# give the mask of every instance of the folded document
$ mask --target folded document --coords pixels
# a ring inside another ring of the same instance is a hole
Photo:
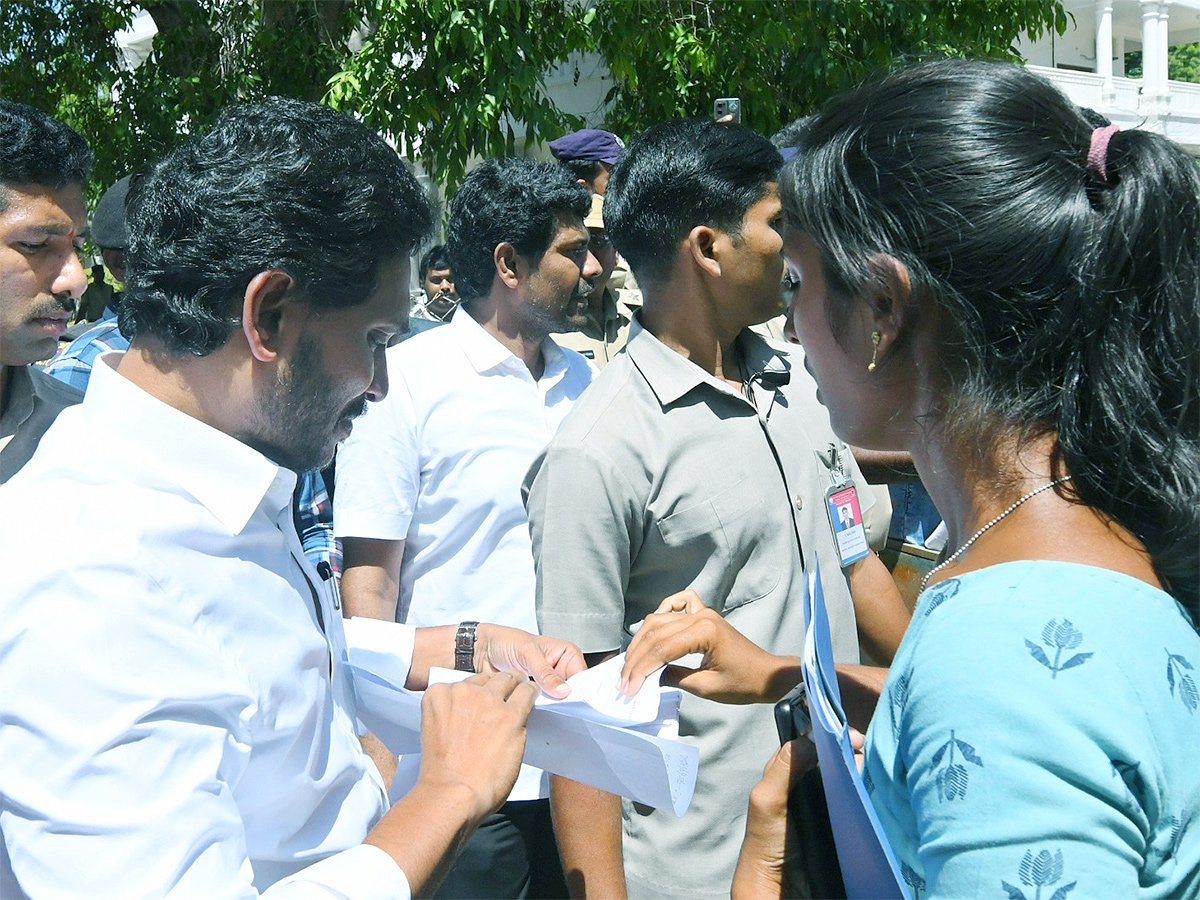
[[[524,763],[657,808],[666,808],[681,816],[689,807],[695,786],[698,764],[698,748],[678,741],[679,689],[661,688],[657,672],[632,699],[615,689],[624,659],[623,654],[569,678],[572,694],[561,700],[541,694],[528,721]],[[350,647],[348,663],[358,699],[358,719],[395,754],[420,752],[421,695],[393,683],[385,666],[370,653]],[[433,668],[429,683],[450,682],[470,677],[469,673]]]
[[[802,662],[802,674],[807,688],[809,713],[812,721],[812,739],[816,745],[834,840],[848,900],[910,900],[899,867],[860,775],[850,741],[837,680],[828,621],[818,567],[815,563],[806,576],[802,599],[806,633]]]

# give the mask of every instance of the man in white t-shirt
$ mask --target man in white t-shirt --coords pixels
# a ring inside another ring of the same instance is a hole
[[[558,347],[547,335],[582,327],[598,265],[583,221],[591,206],[590,194],[558,166],[519,158],[486,160],[463,181],[450,207],[448,249],[462,303],[447,326],[418,335],[388,351],[392,382],[390,396],[369,411],[338,455],[334,529],[343,540],[345,563],[343,593],[348,613],[421,625],[447,625],[480,620],[535,630],[535,576],[528,525],[519,488],[526,472],[591,379],[594,370],[580,354]],[[553,838],[544,773],[525,766],[504,808],[484,822],[441,887],[440,897],[562,897],[566,894]],[[390,790],[400,797],[416,778],[419,757],[401,757]]]

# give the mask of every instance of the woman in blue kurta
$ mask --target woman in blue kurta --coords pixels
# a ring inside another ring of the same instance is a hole
[[[866,739],[864,778],[913,897],[1040,899],[1200,897],[1200,640],[1195,627],[1200,595],[1200,176],[1196,162],[1160,135],[1118,128],[1074,106],[1046,81],[1016,65],[944,60],[899,71],[831,101],[805,128],[798,155],[781,173],[788,260],[801,275],[790,315],[836,432],[856,447],[908,450],[949,529],[948,558],[931,573],[874,709]],[[716,622],[687,629],[676,615],[651,624],[638,638],[669,643],[661,658],[684,649],[706,651],[705,667],[679,684],[710,696],[735,695],[729,684],[778,684],[763,673],[795,662],[727,652],[735,639]],[[792,752],[780,752],[754,794],[735,896],[778,895],[784,853],[782,821]]]
[[[1032,560],[993,564],[944,581],[924,591],[868,730],[864,779],[915,900],[933,897],[994,897],[1033,900],[1194,897],[1200,890],[1200,723],[1194,666],[1200,663],[1200,641],[1183,611],[1166,593],[1128,575],[1077,563]]]

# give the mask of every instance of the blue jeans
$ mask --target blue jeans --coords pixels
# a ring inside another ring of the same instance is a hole
[[[894,484],[888,486],[893,508],[892,518],[889,530],[889,539],[902,541],[922,546],[942,520],[928,493],[919,481]]]

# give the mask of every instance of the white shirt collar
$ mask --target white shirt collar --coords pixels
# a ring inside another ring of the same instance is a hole
[[[503,365],[517,363],[523,370],[528,371],[524,362],[474,320],[461,305],[455,312],[449,324],[455,329],[464,353],[475,370],[480,374]],[[541,350],[544,361],[543,384],[550,387],[567,372],[567,362],[563,350],[548,337],[542,341]]]
[[[237,439],[161,401],[115,371],[123,352],[105,353],[95,365],[83,405],[84,414],[98,422],[124,421],[127,427],[120,430],[120,437],[130,442],[126,458],[139,458],[165,478],[176,484],[207,508],[233,535],[243,531],[256,509],[265,505],[273,515],[289,506],[297,477]]]

